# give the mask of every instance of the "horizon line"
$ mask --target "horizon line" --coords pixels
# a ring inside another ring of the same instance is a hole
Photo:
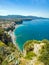
[[[33,15],[23,15],[19,14],[21,15],[17,14],[9,14],[5,15],[0,15],[1,16],[13,16],[11,15],[16,16],[16,15],[23,16],[32,16],[44,18],[49,18],[49,17],[39,16],[35,15],[37,16]]]

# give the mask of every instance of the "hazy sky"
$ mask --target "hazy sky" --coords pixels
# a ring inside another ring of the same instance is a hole
[[[45,17],[49,17],[49,0],[0,0],[0,15],[29,15],[38,16]]]

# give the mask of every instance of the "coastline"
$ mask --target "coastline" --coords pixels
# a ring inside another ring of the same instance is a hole
[[[16,38],[14,33],[15,29],[16,29],[21,26],[23,25],[20,24],[18,25],[16,25],[14,30],[12,32],[11,29],[8,33],[11,37],[12,42],[18,49],[18,50],[22,52],[19,47],[17,43],[16,42]]]

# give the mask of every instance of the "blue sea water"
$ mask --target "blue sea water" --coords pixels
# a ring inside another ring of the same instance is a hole
[[[16,42],[20,49],[22,49],[25,42],[29,40],[39,40],[48,39],[49,41],[49,20],[47,19],[36,19],[38,20],[26,21],[22,21],[24,22],[20,25],[22,26],[20,26],[17,28],[16,28],[14,32],[16,37]]]

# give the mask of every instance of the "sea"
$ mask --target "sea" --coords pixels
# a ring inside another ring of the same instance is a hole
[[[17,45],[18,45],[21,50],[22,50],[24,45],[26,41],[31,40],[39,40],[48,39],[49,41],[49,19],[35,19],[37,20],[27,21],[23,21],[22,25],[21,23],[20,25],[21,26],[19,26],[16,28],[15,28],[14,32],[16,40],[15,40]]]

